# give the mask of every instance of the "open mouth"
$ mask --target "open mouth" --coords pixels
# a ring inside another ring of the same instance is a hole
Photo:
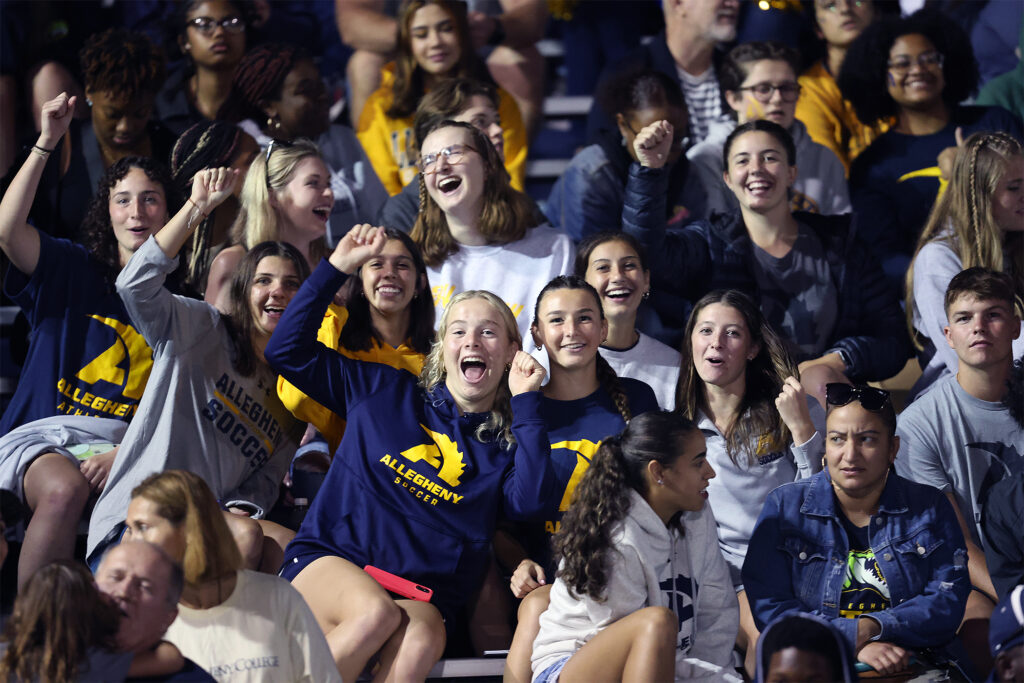
[[[274,320],[280,319],[281,315],[283,314],[284,306],[268,305],[263,308],[263,310],[267,318]]]
[[[628,299],[632,294],[634,290],[624,287],[617,287],[612,289],[606,290],[605,295],[606,298],[616,302],[621,303]]]
[[[755,180],[755,181],[748,183],[746,187],[749,192],[753,194],[765,194],[771,190],[773,186],[773,183],[763,180]]]
[[[724,364],[724,359],[716,357],[706,357],[705,361],[715,367],[718,367]]]
[[[329,219],[331,207],[327,206],[321,206],[313,209],[313,213],[321,220],[325,222]]]
[[[463,359],[460,364],[460,369],[463,375],[469,382],[474,383],[479,382],[483,377],[487,368],[486,363],[480,357],[471,356]]]
[[[456,176],[449,176],[438,181],[437,186],[440,191],[445,194],[448,194],[455,191],[462,183],[462,179]]]
[[[392,298],[399,297],[402,293],[402,289],[393,285],[382,285],[376,288],[377,295],[387,298]]]

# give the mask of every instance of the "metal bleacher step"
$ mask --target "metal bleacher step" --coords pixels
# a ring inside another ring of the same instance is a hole
[[[505,662],[505,657],[483,657],[481,658],[463,658],[441,659],[429,672],[427,679],[483,679],[502,678]]]

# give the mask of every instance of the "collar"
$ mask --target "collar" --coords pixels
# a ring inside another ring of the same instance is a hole
[[[837,514],[831,479],[826,469],[812,476],[808,490],[800,509],[801,514],[823,517],[837,518]],[[904,484],[904,480],[894,472],[890,472],[878,504],[878,510],[876,514],[883,513],[891,515],[908,513],[909,509],[908,499]]]

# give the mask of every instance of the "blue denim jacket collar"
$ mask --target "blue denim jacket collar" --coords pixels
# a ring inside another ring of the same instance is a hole
[[[833,495],[831,479],[827,469],[814,475],[809,491],[801,505],[800,512],[807,515],[833,518],[837,518],[835,500]],[[908,513],[909,509],[906,492],[904,488],[902,479],[891,472],[892,476],[888,477],[885,487],[879,500],[878,512],[892,515]]]

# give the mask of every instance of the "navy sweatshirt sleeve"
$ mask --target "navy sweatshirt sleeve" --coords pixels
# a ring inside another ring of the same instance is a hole
[[[545,422],[541,414],[542,394],[537,392],[527,392],[511,398],[511,405],[514,416],[512,430],[516,440],[516,448],[513,465],[506,475],[503,484],[504,509],[507,516],[515,520],[528,520],[543,515],[557,487],[557,481],[551,464],[549,440]]]
[[[324,259],[291,300],[270,339],[264,352],[266,360],[272,369],[316,401],[340,415],[345,416],[348,408],[352,403],[374,392],[386,382],[409,381],[409,374],[383,364],[362,362],[348,358],[317,341],[317,333],[328,305],[347,277]]]

